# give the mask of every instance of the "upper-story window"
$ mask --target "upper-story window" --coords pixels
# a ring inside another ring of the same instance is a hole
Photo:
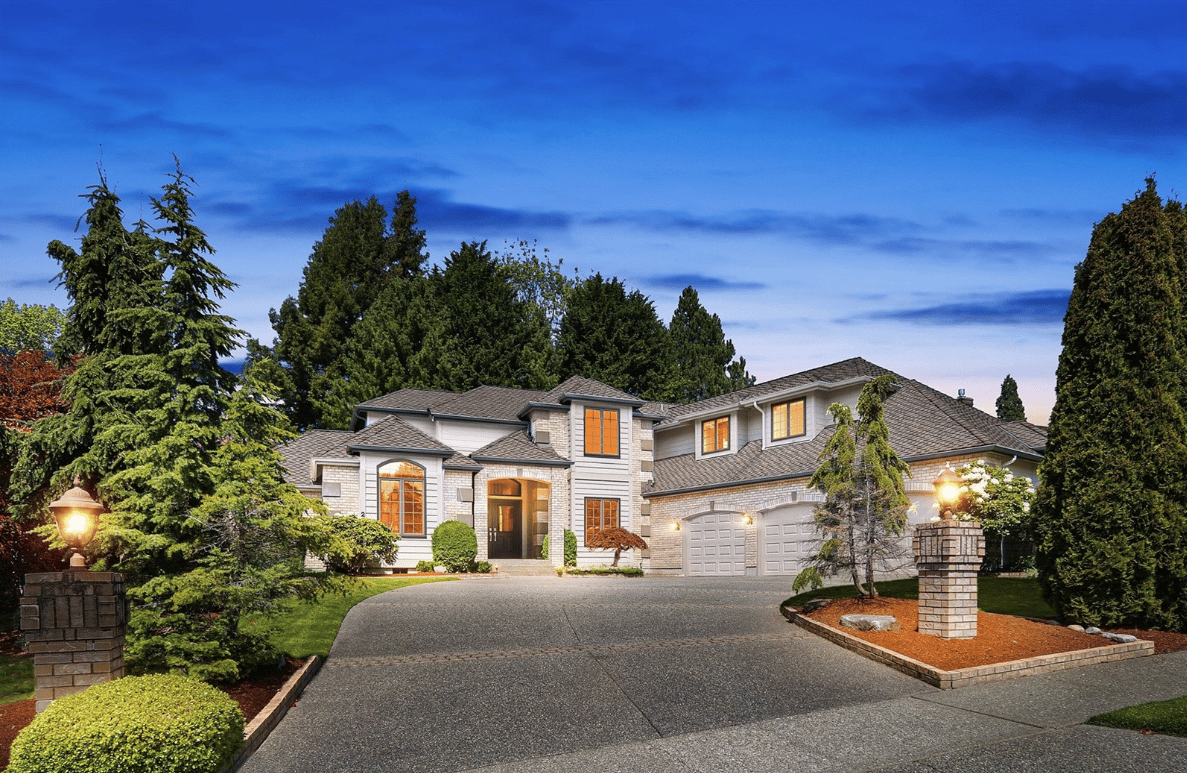
[[[796,400],[774,404],[772,408],[772,432],[771,436],[773,441],[802,436],[806,433],[805,424],[805,400],[801,398]]]
[[[584,452],[586,456],[608,456],[615,457],[619,456],[619,415],[617,409],[586,408],[584,415]]]
[[[380,520],[394,532],[403,536],[425,536],[426,530],[424,504],[425,476],[424,469],[418,465],[404,461],[391,461],[381,465],[378,471],[380,492]]]
[[[728,416],[702,421],[702,436],[701,451],[703,455],[721,451],[728,450],[730,446],[730,420]]]

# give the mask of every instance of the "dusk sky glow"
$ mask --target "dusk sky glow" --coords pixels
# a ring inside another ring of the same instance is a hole
[[[400,189],[412,191],[435,263],[464,241],[485,240],[494,252],[519,239],[535,240],[569,270],[615,276],[649,296],[666,322],[684,285],[693,284],[760,381],[858,355],[953,395],[961,387],[991,414],[1004,375],[1014,375],[1031,421],[1044,425],[1053,402],[1063,311],[1094,223],[1134,195],[1154,173],[1164,198],[1187,186],[1187,28],[1181,3],[873,2],[430,2],[42,2],[6,3],[0,44],[0,299],[68,305],[45,247],[53,238],[77,244],[83,192],[103,173],[122,198],[127,224],[146,217],[177,155],[196,183],[195,217],[217,251],[214,261],[239,285],[222,306],[252,336],[271,342],[267,312],[295,293],[311,249],[337,206],[374,194],[389,207]]]

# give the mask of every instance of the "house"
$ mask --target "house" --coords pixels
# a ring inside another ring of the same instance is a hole
[[[440,522],[456,518],[476,528],[479,557],[493,562],[538,558],[546,534],[551,545],[561,545],[565,528],[577,534],[579,566],[607,563],[605,552],[584,547],[586,532],[614,524],[643,535],[650,547],[634,557],[648,572],[696,575],[796,574],[816,545],[812,509],[822,496],[806,487],[832,429],[826,409],[836,401],[855,407],[862,385],[888,371],[856,357],[687,405],[646,402],[594,380],[575,376],[549,391],[480,386],[465,393],[404,389],[358,405],[350,431],[312,430],[282,447],[289,481],[336,512],[360,513],[380,520],[402,536],[396,568],[431,559],[430,535]],[[973,407],[968,397],[952,398],[913,380],[897,377],[897,390],[884,403],[892,444],[913,471],[906,488],[913,503],[912,524],[932,517],[932,483],[943,467],[985,458],[1033,479],[1045,442],[1045,430],[1025,422],[1003,422]],[[548,561],[559,566],[563,552],[552,549]]]

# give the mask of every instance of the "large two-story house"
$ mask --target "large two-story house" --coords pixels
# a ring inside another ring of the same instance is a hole
[[[806,487],[832,429],[827,409],[835,401],[855,407],[862,385],[887,371],[858,357],[687,405],[648,403],[594,380],[574,376],[548,392],[484,386],[462,393],[404,389],[358,405],[350,431],[311,430],[282,448],[290,480],[306,494],[323,499],[331,511],[357,513],[379,520],[401,535],[397,569],[431,558],[430,535],[443,520],[460,520],[476,528],[479,558],[494,562],[538,558],[545,535],[551,545],[561,545],[565,528],[578,536],[578,565],[606,564],[606,554],[585,546],[588,531],[616,525],[641,534],[650,545],[631,559],[652,573],[796,575],[816,543],[811,509],[822,497]],[[943,467],[984,458],[1033,479],[1045,442],[1045,431],[1025,422],[1003,422],[973,407],[971,399],[949,397],[918,382],[898,377],[896,391],[884,404],[892,445],[912,469],[906,487],[914,505],[912,524],[932,517],[932,483]],[[558,566],[564,557],[560,549],[550,551],[549,562]]]

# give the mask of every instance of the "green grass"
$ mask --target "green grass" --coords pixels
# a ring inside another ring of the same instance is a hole
[[[1055,612],[1042,598],[1037,579],[1031,578],[980,577],[978,581],[978,608],[986,612],[1028,617],[1051,618],[1055,616]],[[831,599],[856,597],[856,591],[852,584],[822,588],[794,596],[786,600],[782,605],[797,607],[812,599],[819,598]],[[918,583],[917,579],[880,581],[876,585],[880,595],[903,599],[918,599]]]
[[[345,595],[328,595],[314,603],[302,603],[286,613],[263,623],[273,644],[291,657],[302,658],[312,655],[327,656],[344,618],[353,606],[366,599],[384,592],[422,583],[452,580],[456,578],[410,578],[384,577],[363,579],[358,585]]]
[[[28,655],[21,657],[6,655],[0,655],[0,704],[4,704],[33,697],[34,693],[34,672],[32,658]]]
[[[1159,733],[1181,736],[1187,736],[1187,696],[1174,699],[1148,703],[1126,708],[1095,716],[1088,720],[1088,724],[1135,730],[1147,730]]]

